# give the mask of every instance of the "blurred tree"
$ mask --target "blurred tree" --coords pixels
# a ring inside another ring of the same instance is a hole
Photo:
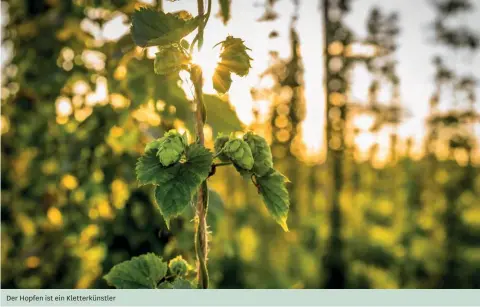
[[[468,279],[460,270],[462,266],[462,247],[468,244],[462,230],[464,226],[461,220],[462,210],[458,206],[458,200],[464,191],[473,189],[474,173],[472,162],[472,156],[475,146],[475,140],[472,123],[478,122],[479,116],[475,108],[476,99],[475,94],[476,81],[474,77],[451,68],[457,66],[456,62],[447,55],[437,55],[434,59],[436,70],[435,82],[436,88],[430,102],[431,113],[427,123],[429,128],[429,133],[426,140],[426,149],[429,156],[430,171],[436,173],[441,171],[436,159],[439,155],[446,156],[465,166],[455,172],[449,172],[448,179],[441,185],[446,196],[446,207],[443,213],[443,217],[445,228],[445,257],[443,274],[438,280],[438,287],[448,288],[461,287],[468,287]],[[480,33],[465,26],[452,26],[450,21],[462,15],[470,12],[474,5],[470,0],[438,0],[431,2],[437,14],[434,24],[434,34],[436,43],[456,53],[467,51],[477,52],[480,40]],[[446,162],[445,169],[452,169],[454,162]],[[446,104],[447,110],[443,112],[438,108],[440,104]],[[451,91],[446,90],[451,86]]]
[[[331,0],[323,0],[320,7],[323,20],[324,55],[324,72],[326,113],[326,133],[327,155],[326,162],[329,175],[326,191],[330,212],[330,240],[325,259],[325,288],[345,288],[347,268],[345,258],[342,234],[342,227],[343,223],[340,202],[340,195],[343,185],[343,169],[345,133],[345,129],[347,114],[346,96],[347,92],[347,86],[346,73],[353,61],[345,56],[353,37],[351,32],[345,25],[342,19],[349,10],[350,0],[335,1]]]

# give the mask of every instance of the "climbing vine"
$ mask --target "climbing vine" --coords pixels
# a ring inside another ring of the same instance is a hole
[[[198,1],[198,15],[194,17],[187,11],[167,13],[150,8],[140,8],[133,14],[131,31],[135,44],[140,47],[159,47],[152,67],[156,74],[174,78],[182,71],[187,71],[194,89],[195,139],[190,141],[187,135],[172,129],[159,138],[147,144],[143,153],[136,165],[137,180],[140,185],[153,185],[156,202],[168,228],[172,219],[180,215],[190,204],[196,208],[195,223],[195,245],[197,264],[195,269],[179,256],[171,260],[168,264],[160,257],[152,253],[135,257],[112,268],[105,278],[109,284],[118,288],[208,288],[209,279],[207,262],[208,244],[207,217],[209,198],[208,179],[216,174],[216,167],[233,166],[241,176],[254,184],[273,218],[287,232],[287,217],[290,204],[288,192],[286,188],[287,178],[274,168],[270,147],[264,138],[251,132],[233,132],[229,135],[219,134],[215,141],[213,150],[205,147],[204,126],[207,121],[207,110],[203,95],[203,74],[200,66],[192,62],[192,53],[195,47],[202,48],[204,31],[210,15],[212,1],[208,1],[207,12],[204,13],[203,1]],[[248,54],[249,49],[240,38],[229,36],[223,41],[218,43],[214,48],[220,46],[220,60],[212,79],[213,86],[219,94],[228,93],[232,83],[231,73],[242,77],[249,73],[252,59]],[[184,38],[196,29],[197,33],[191,43]]]

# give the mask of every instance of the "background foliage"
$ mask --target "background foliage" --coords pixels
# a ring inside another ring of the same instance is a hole
[[[358,159],[358,147],[352,140],[358,133],[352,123],[357,116],[368,114],[375,119],[374,129],[388,125],[394,128],[407,114],[394,96],[390,105],[378,105],[375,98],[383,79],[397,87],[400,80],[395,71],[395,36],[398,32],[398,16],[373,9],[366,23],[369,34],[364,43],[380,46],[382,51],[367,59],[348,56],[345,46],[360,39],[339,19],[326,14],[323,33],[326,41],[327,102],[332,110],[326,129],[328,147],[326,163],[312,163],[305,159],[301,125],[306,113],[301,46],[296,28],[299,1],[294,1],[290,29],[290,58],[282,59],[273,50],[271,67],[260,77],[274,80],[268,87],[252,86],[252,99],[272,102],[267,121],[258,118],[249,128],[264,136],[271,142],[275,165],[290,179],[291,210],[288,218],[289,232],[284,232],[268,215],[254,186],[238,177],[233,170],[219,168],[211,184],[209,224],[211,228],[210,275],[212,286],[218,288],[317,288],[330,287],[375,288],[478,288],[480,284],[480,216],[480,173],[473,161],[477,140],[469,127],[478,120],[474,77],[458,74],[441,54],[435,59],[437,91],[433,93],[424,156],[413,157],[411,147],[395,145],[399,137],[393,129],[390,155],[386,163],[378,168],[375,145],[364,160]],[[88,23],[101,29],[120,12],[129,17],[142,3],[132,0],[92,1],[25,0],[1,2],[9,11],[3,42],[11,48],[12,57],[2,73],[1,228],[2,288],[107,288],[101,277],[115,264],[148,252],[170,259],[179,254],[190,263],[194,262],[192,209],[186,210],[181,218],[173,219],[168,230],[154,203],[151,187],[138,187],[135,176],[135,163],[147,143],[172,128],[193,131],[193,117],[188,93],[181,88],[181,76],[171,78],[155,75],[148,51],[135,47],[129,33],[118,37],[96,37],[86,30]],[[434,22],[435,41],[445,48],[477,50],[479,36],[466,28],[449,28],[441,21],[470,7],[467,0],[434,1],[438,17]],[[238,118],[226,96],[206,95],[205,100],[208,114],[207,145],[212,148],[212,136],[247,128]],[[349,88],[348,69],[358,61],[365,62],[376,78],[370,87],[370,101],[362,106],[345,102]],[[466,95],[467,106],[453,104],[447,112],[437,111],[436,104],[448,83]],[[268,22],[276,18],[275,3],[279,0],[265,2],[265,13],[257,22]],[[331,1],[330,9],[338,10],[338,16],[348,13],[351,1]],[[227,1],[222,0],[219,15],[225,23],[233,14]]]

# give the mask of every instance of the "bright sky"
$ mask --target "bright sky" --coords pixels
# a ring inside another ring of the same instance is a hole
[[[367,0],[354,0],[352,13],[346,17],[346,22],[360,38],[366,35],[366,19],[372,6],[378,6],[386,12],[399,12],[401,33],[398,40],[399,48],[397,54],[398,64],[397,69],[401,82],[401,100],[413,115],[401,126],[398,133],[403,136],[414,136],[419,142],[424,133],[424,122],[429,106],[429,99],[433,91],[433,80],[434,68],[431,60],[439,49],[431,43],[432,33],[428,28],[435,16],[433,11],[426,0],[399,0],[395,1]],[[232,1],[232,18],[226,28],[218,18],[211,18],[206,30],[207,34],[202,52],[198,57],[198,62],[205,67],[207,79],[212,74],[215,64],[212,60],[219,51],[209,49],[228,34],[243,38],[252,50],[251,54],[254,59],[251,72],[248,77],[234,80],[230,94],[231,100],[236,107],[242,121],[248,122],[252,119],[251,112],[252,102],[249,89],[251,85],[257,83],[259,74],[268,66],[268,51],[273,50],[278,51],[282,57],[289,57],[289,31],[290,15],[293,10],[293,1],[283,0],[277,2],[276,9],[280,17],[273,22],[259,23],[255,21],[265,12],[261,1]],[[305,92],[307,103],[307,114],[304,131],[308,131],[305,138],[310,147],[317,148],[321,145],[323,136],[324,98],[322,91],[322,28],[318,1],[302,0],[298,27],[305,70]],[[370,78],[365,69],[359,68],[356,72],[352,89],[353,98],[365,101]],[[480,54],[470,57],[464,54],[456,57],[452,63],[461,71],[467,71],[480,66]],[[164,1],[165,11],[184,9],[196,13],[196,0],[174,2]],[[475,29],[480,29],[480,6],[475,12],[461,18],[461,22]],[[271,30],[276,30],[280,35],[275,39],[267,39]],[[218,1],[213,1],[213,14],[218,12]],[[477,124],[476,133],[480,137],[480,128]],[[207,85],[207,92],[214,91]],[[383,144],[381,135],[378,140]],[[476,77],[480,77],[477,68]]]

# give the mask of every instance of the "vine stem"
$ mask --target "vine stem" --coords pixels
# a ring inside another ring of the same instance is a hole
[[[206,219],[208,208],[208,187],[206,179],[202,184],[197,194],[196,210],[195,241],[195,247],[197,259],[198,284],[200,288],[207,289],[209,281],[207,264],[208,242],[207,224]],[[195,114],[197,143],[204,145],[205,139],[203,130],[206,117],[203,96],[203,78],[202,69],[197,65],[192,65],[190,72],[190,77],[194,86],[195,94],[196,109]]]
[[[224,166],[231,165],[232,165],[232,162],[220,162],[213,165],[216,167]]]

